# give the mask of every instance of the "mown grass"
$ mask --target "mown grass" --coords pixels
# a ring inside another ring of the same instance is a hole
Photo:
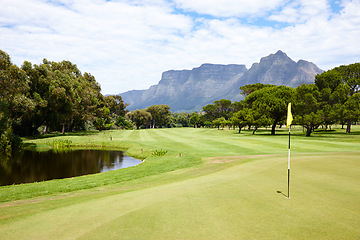
[[[268,130],[263,130],[254,135],[249,131],[244,131],[238,135],[236,130],[196,129],[154,129],[134,131],[107,131],[90,135],[72,134],[55,137],[61,139],[70,139],[72,143],[83,147],[87,145],[102,147],[107,149],[116,148],[125,149],[129,155],[147,158],[145,162],[135,167],[94,175],[68,179],[5,187],[0,187],[1,193],[14,190],[14,195],[19,196],[28,188],[29,196],[22,197],[21,201],[9,202],[0,204],[0,239],[356,239],[360,237],[360,204],[360,192],[358,187],[360,183],[360,143],[359,128],[353,128],[352,134],[343,134],[341,128],[329,133],[315,132],[311,138],[306,138],[299,126],[292,130],[291,198],[287,199],[276,191],[281,191],[286,195],[287,185],[287,129],[280,129],[277,136],[270,136]],[[167,151],[166,156],[156,157],[152,156],[152,151],[161,150]],[[30,140],[39,146],[50,139]],[[45,192],[52,188],[54,192]],[[27,198],[35,195],[39,198]]]
[[[131,180],[201,164],[203,157],[275,154],[287,152],[288,129],[278,129],[276,136],[269,135],[269,130],[263,129],[253,136],[252,131],[244,131],[240,134],[233,130],[178,128],[180,129],[156,129],[125,131],[111,131],[84,133],[71,133],[64,135],[53,135],[49,138],[43,137],[36,139],[29,139],[25,141],[25,146],[29,149],[40,151],[49,149],[48,142],[54,142],[71,141],[72,148],[92,148],[109,150],[113,149],[124,150],[126,154],[139,159],[146,159],[146,161],[137,167],[104,173],[73,178],[0,187],[0,202],[16,200],[59,193],[63,193],[92,188]],[[353,134],[343,134],[343,130],[330,131],[326,134],[322,131],[315,132],[311,138],[305,137],[301,127],[294,127],[292,131],[292,152],[312,152],[345,151],[356,149],[360,141],[358,127],[353,127]],[[167,156],[157,156],[152,153],[166,150]]]

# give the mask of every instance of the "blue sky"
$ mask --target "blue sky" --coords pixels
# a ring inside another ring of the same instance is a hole
[[[39,65],[43,58],[53,61],[68,60],[76,64],[82,72],[90,72],[101,85],[103,94],[115,94],[134,89],[146,89],[160,81],[162,72],[173,69],[191,69],[205,63],[230,64],[245,64],[249,69],[254,62],[259,62],[260,58],[280,50],[284,51],[291,58],[296,61],[303,59],[313,62],[325,70],[344,64],[348,64],[360,61],[360,0],[251,0],[110,0],[0,0],[0,48],[9,54],[13,62],[19,66],[26,60]]]

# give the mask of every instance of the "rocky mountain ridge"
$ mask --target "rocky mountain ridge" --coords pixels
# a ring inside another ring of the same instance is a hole
[[[244,98],[240,93],[239,87],[249,84],[259,83],[290,86],[295,87],[303,83],[308,84],[314,82],[314,77],[322,72],[315,64],[302,60],[295,62],[282,51],[276,53],[262,58],[259,63],[254,63],[250,69],[247,69],[245,65],[229,64],[231,65],[209,64],[203,64],[199,67],[188,70],[172,70],[164,72],[159,83],[146,90],[133,90],[120,94],[125,103],[129,103],[128,110],[142,109],[155,104],[168,104],[173,112],[186,112],[199,111],[204,106],[220,99],[228,99],[232,101],[238,101]]]

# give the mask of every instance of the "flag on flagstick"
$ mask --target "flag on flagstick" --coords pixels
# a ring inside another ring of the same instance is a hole
[[[286,124],[289,129],[292,123],[293,119],[291,111],[291,103],[288,104],[287,119],[287,124]]]
[[[288,153],[288,194],[287,198],[290,198],[290,191],[289,193],[290,187],[290,132],[291,126],[293,119],[291,111],[291,103],[288,104],[287,119],[287,126],[289,129],[289,136]]]

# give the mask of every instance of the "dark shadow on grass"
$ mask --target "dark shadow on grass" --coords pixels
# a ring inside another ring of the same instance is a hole
[[[65,132],[65,134],[63,134],[59,132],[49,133],[45,135],[40,135],[30,136],[24,137],[30,140],[33,139],[43,139],[56,137],[63,136],[83,136],[94,135],[100,133],[99,131],[83,131],[79,132]]]
[[[79,132],[69,132],[64,135],[75,136],[83,136],[94,135],[102,132],[99,131],[83,131]]]
[[[289,197],[281,191],[278,190],[277,193],[281,194],[287,198]]]
[[[254,129],[243,129],[239,135],[238,131],[239,130],[234,130],[234,134],[238,135],[268,136],[285,136],[289,134],[289,132],[288,128],[284,127],[282,128],[277,128],[274,135],[271,134],[271,129],[269,128],[263,128],[259,129],[254,133],[256,134],[252,134],[253,130]],[[310,138],[313,137],[333,137],[341,135],[346,136],[355,136],[360,135],[360,131],[357,130],[359,129],[352,129],[352,132],[348,133],[345,133],[345,129],[331,129],[333,130],[327,129],[329,130],[323,129],[316,129],[316,130],[312,132]],[[305,130],[299,131],[299,127],[293,130],[295,131],[291,131],[291,136],[296,136],[309,138],[310,137],[306,137],[306,133]]]
[[[265,130],[267,129],[259,129],[261,130],[257,130],[254,135],[253,133],[252,135],[252,131],[254,130],[245,130],[243,133],[243,131],[239,134],[238,132],[234,132],[234,134],[241,135],[241,134],[246,135],[259,136],[287,136],[289,135],[289,131],[287,130],[276,130],[275,134],[273,135],[271,133],[271,129]],[[306,134],[304,133],[294,132],[294,134],[292,131],[291,136],[302,136]]]
[[[253,129],[248,130],[247,128],[246,130],[242,130],[240,134],[239,134],[238,130],[233,130],[237,132],[234,132],[234,134],[242,135],[250,135],[257,136],[255,135],[266,136],[279,136],[288,135],[288,130],[276,130],[275,135],[271,135],[271,129],[258,129],[253,135]]]
[[[44,144],[41,144],[41,146],[37,145],[39,144],[33,143],[23,143],[23,147],[22,150],[31,151],[41,152],[44,151],[48,151],[52,148],[51,147]]]
[[[360,135],[360,132],[359,131],[355,131],[348,133],[344,132],[347,130],[345,129],[341,129],[341,131],[339,130],[316,130],[312,133],[314,134],[317,135],[324,135],[328,134],[339,135]]]
[[[35,149],[36,148],[36,144],[32,143],[23,143],[23,148],[31,149]]]

